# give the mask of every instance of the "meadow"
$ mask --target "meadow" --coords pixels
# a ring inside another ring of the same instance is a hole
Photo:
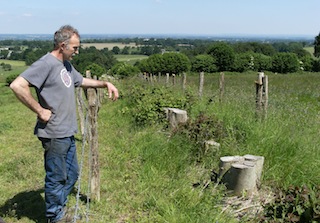
[[[12,70],[10,71],[4,71],[2,67],[1,65],[0,67],[0,83],[4,83],[7,76],[20,74],[21,72],[25,70],[27,66],[26,66],[24,61],[16,61],[10,60],[0,59],[0,64],[4,63],[5,64],[10,64],[12,68]]]
[[[130,101],[134,87],[139,86],[143,89],[153,88],[165,84],[164,76],[158,83],[150,84],[139,78],[126,79],[114,81],[121,94],[121,98],[115,102],[105,100],[100,109],[98,122],[99,132],[99,151],[101,182],[101,202],[90,202],[90,222],[168,222],[172,223],[217,222],[221,223],[244,222],[260,222],[248,216],[235,216],[230,208],[226,208],[225,199],[228,195],[223,186],[211,182],[212,172],[217,171],[220,156],[252,154],[266,157],[263,172],[261,193],[271,193],[277,188],[307,185],[310,189],[320,184],[320,153],[318,148],[320,116],[319,109],[320,91],[318,85],[320,78],[320,73],[275,74],[266,72],[269,78],[269,103],[267,117],[263,120],[257,119],[255,111],[255,85],[256,73],[249,72],[241,74],[225,73],[225,92],[222,102],[219,101],[219,74],[205,74],[204,94],[200,99],[197,95],[198,85],[198,74],[187,74],[187,93],[194,99],[187,112],[191,123],[203,114],[209,117],[214,117],[222,123],[225,135],[219,142],[222,146],[218,152],[212,151],[202,155],[201,159],[195,155],[201,148],[196,146],[183,134],[176,134],[162,124],[137,125],[132,114],[135,108]],[[0,161],[0,215],[8,222],[45,222],[44,216],[43,184],[44,180],[43,159],[43,152],[39,142],[33,134],[35,115],[18,101],[8,87],[1,83],[0,88]],[[85,157],[81,192],[85,194],[87,189],[87,163]],[[184,94],[180,85],[166,87],[177,99]],[[80,200],[80,214],[85,215],[86,201]],[[77,134],[79,158],[81,158],[81,136]],[[69,206],[73,206],[76,202],[75,193],[70,196]],[[79,222],[87,222],[83,219]]]
[[[137,62],[148,58],[148,56],[144,55],[115,55],[115,57],[119,62],[123,62],[133,65]]]

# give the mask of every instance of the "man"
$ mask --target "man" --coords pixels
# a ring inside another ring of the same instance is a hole
[[[61,27],[54,35],[54,48],[51,53],[48,53],[34,63],[25,71],[11,83],[10,87],[21,102],[30,109],[37,114],[38,119],[35,128],[35,133],[41,142],[44,149],[44,161],[46,173],[45,182],[45,192],[46,216],[49,222],[68,222],[73,220],[65,214],[65,209],[67,198],[77,180],[79,171],[74,136],[77,131],[77,124],[75,94],[75,87],[80,86],[84,88],[92,87],[97,88],[108,88],[109,98],[116,100],[118,97],[118,90],[112,83],[108,82],[85,78],[74,68],[70,62],[75,55],[79,53],[80,41],[80,36],[77,30],[71,26],[67,25]],[[35,87],[37,95],[38,101],[31,94],[30,87]]]

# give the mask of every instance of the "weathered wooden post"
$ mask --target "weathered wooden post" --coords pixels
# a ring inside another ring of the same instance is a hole
[[[172,83],[174,87],[176,84],[176,75],[174,74],[172,74]]]
[[[97,121],[99,105],[99,101],[97,95],[97,89],[93,88],[88,88],[87,91],[88,101],[89,111],[88,109],[89,115],[88,119],[89,123],[89,142],[88,142],[91,153],[90,161],[91,165],[91,177],[90,181],[91,197],[93,200],[100,201],[100,168],[99,163],[98,140],[98,136]],[[91,76],[90,70],[86,72],[86,77],[90,78]]]
[[[202,97],[203,92],[204,78],[204,72],[200,72],[199,88],[199,97]]]
[[[222,72],[220,74],[219,85],[219,89],[220,93],[219,96],[219,100],[221,103],[223,98],[225,87],[225,82],[224,73]]]
[[[264,72],[260,72],[259,71],[257,80],[255,81],[256,87],[256,113],[258,117],[261,117],[266,118],[268,101],[268,78],[269,77],[265,76]]]
[[[78,106],[78,111],[80,122],[80,129],[82,137],[84,136],[85,132],[85,116],[86,106],[83,99],[83,89],[79,87],[77,88],[76,89],[76,98]]]
[[[186,88],[186,80],[187,82],[186,78],[187,80],[187,75],[185,71],[183,74],[182,85],[182,89],[185,90]]]
[[[268,104],[268,76],[266,75],[264,79],[264,83],[263,81],[264,85],[264,114],[265,118],[267,116]]]
[[[169,77],[170,77],[168,72],[167,74],[166,72],[166,85],[168,88],[169,84]]]

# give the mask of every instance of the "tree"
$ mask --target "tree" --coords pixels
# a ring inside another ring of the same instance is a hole
[[[103,69],[105,68],[95,63],[93,63],[89,65],[84,69],[86,70],[90,70],[92,76],[97,76],[98,80],[104,73],[105,75],[106,71],[107,70]]]
[[[178,74],[189,70],[191,66],[191,65],[190,61],[186,55],[179,53],[166,53],[162,55],[163,57],[164,71],[165,73]]]
[[[149,64],[148,59],[143,59],[143,60],[136,62],[135,66],[142,72],[152,73],[151,72],[151,68]]]
[[[313,59],[310,54],[308,55],[306,55],[300,58],[301,64],[301,69],[305,71],[312,71],[313,65]]]
[[[114,46],[112,49],[112,52],[117,55],[118,54],[120,53],[120,48],[118,46]]]
[[[284,73],[288,73],[297,72],[299,69],[300,71],[300,66],[298,58],[296,54],[292,53],[287,53],[282,52],[275,54],[272,58],[272,70],[273,72]]]
[[[316,57],[320,57],[320,34],[319,32],[319,36],[318,34],[315,38],[314,45],[314,56]]]
[[[127,55],[129,54],[130,47],[126,46],[122,49],[122,54]]]
[[[0,50],[0,59],[6,59],[8,57],[9,51],[10,50]]]
[[[237,53],[239,54],[235,54],[235,57],[234,62],[232,68],[232,70],[238,72],[242,72],[255,69],[254,68],[254,58],[252,54],[253,53]]]
[[[201,54],[196,56],[192,62],[192,71],[199,72],[201,72],[212,73],[217,71],[217,68],[215,64],[215,60],[212,56],[205,54]]]
[[[208,49],[207,53],[215,58],[217,69],[218,67],[218,71],[230,71],[232,68],[235,58],[235,54],[233,48],[226,43],[224,42],[219,42],[215,43],[211,46]]]
[[[165,69],[164,64],[164,60],[162,55],[160,54],[152,54],[147,60],[149,70],[148,68],[147,72],[150,73],[156,74],[159,73],[163,73]]]
[[[110,69],[116,62],[116,60],[112,52],[106,51],[104,50],[100,51],[96,49],[90,48],[91,49],[85,48],[87,49],[82,49],[81,53],[77,55],[77,56],[73,58],[72,63],[78,71],[82,73],[82,72],[85,73],[86,69],[86,67],[94,63],[103,67],[106,71]]]
[[[112,75],[116,75],[122,77],[128,77],[136,75],[139,71],[139,69],[138,68],[133,66],[133,65],[122,62],[119,62],[112,67],[110,71]]]
[[[253,54],[254,60],[254,70],[257,71],[268,71],[272,70],[272,61],[271,56],[263,55],[265,54],[255,53],[257,54]]]

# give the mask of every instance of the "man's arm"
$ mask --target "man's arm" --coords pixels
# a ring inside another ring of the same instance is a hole
[[[113,100],[117,100],[119,96],[119,94],[117,88],[111,83],[106,81],[102,81],[88,78],[83,78],[83,81],[81,87],[86,88],[91,88],[89,87],[98,88],[107,88],[108,90],[108,92],[109,98]]]
[[[38,115],[38,117],[41,121],[46,122],[50,119],[52,112],[49,110],[42,107],[34,98],[31,93],[29,83],[27,80],[19,76],[10,84],[10,87],[15,94],[18,99],[26,106]]]

